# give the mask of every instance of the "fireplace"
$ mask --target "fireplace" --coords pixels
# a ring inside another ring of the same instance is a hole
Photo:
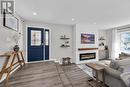
[[[80,56],[80,61],[93,59],[96,59],[96,53],[81,53]]]

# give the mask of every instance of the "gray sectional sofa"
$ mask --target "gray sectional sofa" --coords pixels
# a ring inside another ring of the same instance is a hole
[[[110,66],[108,66],[100,65],[103,66],[105,69],[105,83],[110,87],[126,87],[126,86],[121,77],[121,74],[128,72],[130,72],[130,57],[122,60],[112,60],[110,64]],[[99,78],[102,82],[102,76],[101,78],[102,75],[101,74],[103,73],[99,72]]]

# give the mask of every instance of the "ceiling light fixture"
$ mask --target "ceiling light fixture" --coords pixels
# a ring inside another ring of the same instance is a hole
[[[37,15],[37,13],[35,12],[33,12],[33,15]]]
[[[75,19],[73,18],[70,20],[75,21]]]
[[[95,21],[94,24],[97,24]]]

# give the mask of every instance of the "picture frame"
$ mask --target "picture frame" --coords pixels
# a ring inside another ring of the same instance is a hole
[[[93,34],[81,33],[81,44],[95,44],[95,34]]]
[[[13,30],[16,31],[18,31],[19,27],[19,22],[18,17],[17,19],[14,15],[10,14],[3,13],[3,26]]]

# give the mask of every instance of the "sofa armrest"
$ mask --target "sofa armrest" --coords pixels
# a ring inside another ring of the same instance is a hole
[[[113,68],[105,67],[105,73],[111,76],[120,80],[121,78],[120,79],[121,72],[120,72],[117,70],[111,69]]]

